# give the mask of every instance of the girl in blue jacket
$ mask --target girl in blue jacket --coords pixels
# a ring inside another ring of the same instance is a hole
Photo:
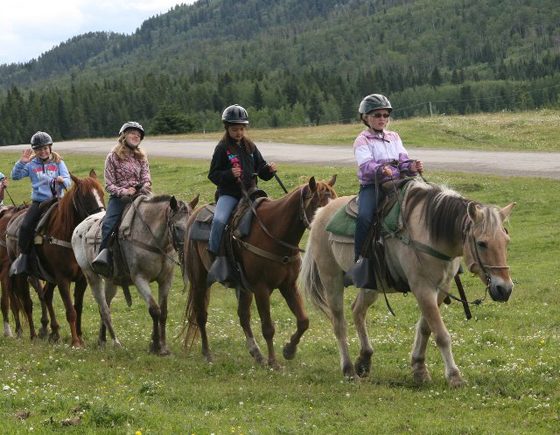
[[[10,275],[28,272],[28,257],[34,235],[34,231],[41,214],[39,206],[43,202],[63,195],[63,190],[69,188],[71,184],[70,174],[61,156],[52,151],[53,140],[47,132],[38,131],[31,137],[31,149],[25,149],[19,161],[15,164],[11,174],[12,180],[19,180],[25,177],[30,177],[32,186],[32,203],[25,215],[18,234],[18,246],[21,253],[10,268]]]

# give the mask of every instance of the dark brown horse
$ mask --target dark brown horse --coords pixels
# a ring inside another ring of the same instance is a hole
[[[22,212],[24,214],[29,205],[24,204],[17,206],[9,206],[0,211],[0,281],[2,289],[1,300],[1,306],[3,318],[4,330],[4,336],[12,337],[13,333],[9,321],[9,313],[11,308],[14,319],[14,323],[16,335],[19,339],[23,334],[23,330],[20,319],[20,311],[23,309],[29,325],[30,331],[30,338],[33,339],[37,336],[32,314],[33,304],[29,290],[29,286],[27,281],[27,277],[9,277],[9,269],[11,262],[7,249],[6,240],[6,230],[10,220]],[[31,283],[37,292],[40,298],[42,311],[41,322],[42,326],[39,332],[39,337],[44,338],[48,333],[47,325],[49,320],[44,295],[44,290],[39,280],[32,278]],[[18,294],[14,293],[15,288],[19,290]]]
[[[52,297],[54,286],[58,286],[60,294],[65,306],[66,317],[71,329],[72,341],[72,346],[79,347],[83,345],[81,326],[81,317],[84,293],[87,286],[87,281],[76,261],[70,241],[74,228],[89,215],[104,209],[104,194],[103,189],[97,178],[96,173],[92,169],[88,177],[81,179],[71,174],[73,184],[64,197],[58,200],[57,204],[48,217],[42,232],[42,243],[35,245],[37,255],[48,276],[50,286],[45,290],[45,298],[53,320]],[[15,258],[17,249],[15,240],[8,236],[8,251],[11,257]],[[74,293],[74,305],[70,291],[70,284],[75,282]],[[13,234],[12,223],[16,224],[13,219],[8,229],[8,235]]]
[[[280,199],[262,201],[256,210],[249,235],[242,240],[234,240],[233,245],[234,254],[245,274],[247,290],[238,291],[238,315],[245,334],[249,352],[259,364],[263,365],[266,361],[253,335],[250,324],[250,309],[254,295],[260,316],[262,332],[267,344],[269,365],[274,368],[278,368],[273,342],[275,329],[270,312],[270,295],[275,288],[279,289],[297,320],[297,329],[283,349],[285,359],[292,359],[295,355],[299,341],[308,327],[309,322],[296,282],[301,264],[300,251],[297,247],[317,208],[327,204],[336,194],[333,187],[336,177],[327,182],[318,182],[312,177],[309,182],[297,188]],[[190,240],[190,231],[200,209],[188,220],[185,241],[185,255],[183,260],[185,283],[190,282],[188,299],[185,311],[185,318],[188,322],[184,336],[184,344],[189,347],[199,331],[202,342],[202,352],[208,362],[212,362],[212,357],[209,348],[206,328],[209,297],[209,288],[207,284],[207,274],[211,264],[211,259],[206,249],[208,242],[194,241]]]

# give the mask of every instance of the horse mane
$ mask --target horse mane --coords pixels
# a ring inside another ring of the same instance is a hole
[[[407,222],[415,208],[419,206],[422,207],[422,218],[432,240],[436,241],[447,240],[454,237],[458,234],[462,233],[464,222],[467,212],[467,207],[470,202],[478,203],[467,199],[463,197],[457,192],[449,188],[432,183],[414,182],[407,192],[406,201],[403,211],[404,218]]]
[[[145,202],[155,203],[164,202],[168,202],[171,200],[172,196],[168,194],[162,194],[160,195],[149,197],[146,199],[145,198]]]
[[[96,178],[90,177],[85,177],[78,183],[74,182],[71,187],[63,197],[59,200],[57,209],[59,216],[57,219],[53,219],[55,212],[50,219],[51,231],[56,232],[60,231],[61,233],[71,235],[77,223],[76,220],[76,213],[84,216],[88,216],[88,210],[82,209],[82,202],[73,200],[78,195],[84,195],[85,193],[94,189],[98,190],[102,188]],[[74,207],[74,206],[81,209],[75,211]]]

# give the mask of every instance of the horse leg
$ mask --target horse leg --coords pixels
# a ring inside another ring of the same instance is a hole
[[[431,381],[431,377],[425,363],[425,359],[428,340],[431,333],[430,327],[422,314],[421,314],[416,326],[415,336],[411,354],[411,364],[415,383],[419,384],[426,383]]]
[[[194,318],[200,334],[201,342],[201,352],[208,363],[212,362],[213,358],[209,348],[209,342],[206,328],[208,311],[210,288],[206,286],[206,276],[201,276],[196,278],[191,282],[189,292],[192,296],[192,303]]]
[[[268,356],[268,365],[272,368],[276,370],[281,368],[277,361],[275,353],[273,340],[275,332],[275,327],[271,317],[270,304],[270,291],[266,288],[255,288],[255,299],[261,322],[261,328],[262,334],[267,344]]]
[[[41,305],[41,327],[38,334],[39,338],[43,339],[48,336],[48,327],[49,317],[48,310],[45,297],[45,291],[42,285],[38,279],[33,277],[29,277],[28,280],[29,282],[35,290],[39,298]]]
[[[34,323],[33,318],[33,304],[30,293],[29,285],[27,279],[26,275],[20,275],[12,277],[12,288],[16,293],[23,306],[25,313],[26,317],[28,321],[30,332],[30,339],[33,340],[37,337]]]
[[[71,333],[71,346],[77,348],[81,347],[83,345],[78,335],[76,325],[76,317],[77,319],[76,311],[73,304],[72,299],[70,292],[70,282],[65,279],[58,281],[59,292],[63,301],[65,308],[67,322],[68,322],[70,327]]]
[[[84,345],[81,323],[82,320],[83,304],[84,295],[87,287],[87,282],[86,277],[82,275],[75,283],[74,288],[74,308],[76,312],[76,326],[77,334],[79,338],[81,345]]]
[[[417,338],[414,345],[411,359],[413,370],[416,370],[415,378],[422,378],[422,368],[426,366],[424,362],[425,358],[426,342],[428,337],[426,324],[433,333],[437,345],[440,351],[445,367],[445,376],[448,382],[451,387],[458,387],[463,385],[464,383],[459,370],[455,363],[451,347],[451,337],[443,321],[439,310],[437,293],[430,289],[426,289],[423,294],[415,290],[415,295],[421,310],[422,316],[417,325]]]
[[[360,353],[354,365],[355,370],[358,376],[365,377],[369,374],[371,367],[371,359],[373,351],[369,338],[366,323],[366,316],[369,308],[375,301],[377,299],[378,293],[374,291],[367,291],[361,288],[352,306],[352,310],[355,327],[360,341]]]
[[[238,300],[238,311],[237,309],[240,324],[245,334],[246,340],[246,344],[250,354],[260,366],[265,364],[265,359],[254,337],[250,323],[251,319],[251,306],[253,298],[253,293],[249,291],[241,290],[237,292]]]
[[[43,289],[44,298],[46,307],[50,318],[50,322],[51,332],[49,338],[49,342],[56,343],[60,340],[60,326],[57,320],[56,315],[54,308],[53,303],[54,292],[56,285],[51,283],[46,283]]]
[[[135,285],[148,306],[148,311],[152,319],[152,335],[149,349],[150,353],[160,354],[161,350],[160,331],[160,324],[161,310],[151,293],[151,290],[148,281],[142,277],[137,276],[134,280]]]
[[[166,356],[170,354],[170,352],[166,344],[166,326],[168,311],[168,298],[169,290],[171,286],[171,279],[166,279],[165,281],[159,284],[159,291],[158,289],[160,314],[159,321],[160,346],[159,355]],[[172,270],[167,276],[172,277]]]
[[[286,301],[288,306],[296,318],[297,324],[296,332],[290,337],[290,341],[284,345],[283,352],[284,359],[290,360],[294,358],[297,350],[297,346],[299,343],[302,336],[309,327],[309,320],[305,310],[302,298],[294,281],[291,285],[284,287],[280,287],[280,291]]]
[[[98,344],[100,347],[104,347],[106,343],[106,332],[108,330],[115,347],[120,347],[122,346],[115,333],[112,323],[110,308],[110,304],[117,291],[115,284],[109,280],[104,281],[97,275],[89,271],[87,279],[90,284],[94,298],[98,304],[100,315],[100,326],[98,340]]]
[[[11,301],[10,295],[11,291],[9,285],[8,273],[7,268],[3,265],[2,269],[4,269],[0,272],[1,280],[1,308],[3,320],[3,329],[5,337],[13,337],[13,333],[10,326],[9,321],[9,311],[11,307]]]

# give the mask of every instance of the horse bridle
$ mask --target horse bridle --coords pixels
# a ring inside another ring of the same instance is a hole
[[[468,239],[468,244],[471,255],[475,261],[471,261],[467,266],[469,271],[473,273],[474,266],[478,266],[484,274],[486,281],[486,289],[489,288],[491,281],[491,276],[489,270],[508,270],[511,268],[507,265],[490,265],[483,262],[473,233],[472,222],[468,214],[465,217],[465,222],[463,225],[463,242]]]

